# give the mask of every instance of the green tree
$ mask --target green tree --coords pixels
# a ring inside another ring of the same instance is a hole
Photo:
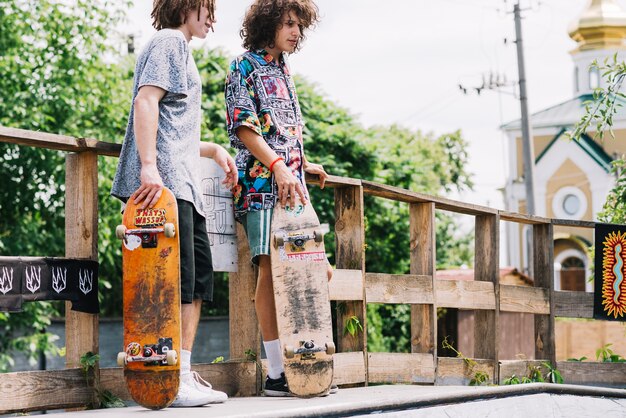
[[[116,54],[108,42],[113,34],[109,28],[115,27],[122,17],[122,10],[129,2],[122,0],[76,0],[72,1],[38,0],[0,0],[0,125],[112,141],[123,133],[125,115],[129,102],[129,89],[124,82],[129,79],[129,71],[122,66],[105,62],[102,57]],[[4,180],[0,192],[0,254],[27,256],[64,256],[64,154],[59,152],[5,144],[0,144],[0,176]],[[40,350],[54,352],[52,334],[36,332],[30,336],[30,329],[43,330],[49,323],[50,317],[58,314],[58,304],[28,303],[21,314],[0,314],[0,370],[7,370],[10,365],[7,350],[16,349],[32,357]],[[107,220],[115,210],[104,197],[114,160],[100,159],[101,207],[100,239],[107,244],[112,232],[107,230]],[[114,263],[108,252],[108,246],[101,245],[101,284],[106,287],[110,269],[108,262]]]
[[[436,136],[394,125],[390,127],[378,127],[368,130],[363,143],[377,155],[374,181],[399,187],[416,192],[439,195],[455,190],[472,189],[471,175],[464,169],[467,163],[466,143],[459,131]],[[366,263],[368,271],[402,274],[409,273],[409,209],[407,204],[367,196],[366,203],[367,227],[366,231],[367,241]],[[406,305],[368,305],[368,346],[371,351],[401,352],[410,350],[410,307]],[[436,258],[437,268],[449,268],[472,263],[472,235],[458,233],[458,217],[438,211],[436,215]]]

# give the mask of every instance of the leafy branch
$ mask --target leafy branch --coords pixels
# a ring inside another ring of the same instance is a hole
[[[450,350],[456,354],[457,358],[461,358],[464,362],[469,371],[470,376],[473,372],[474,374],[470,380],[469,385],[472,386],[480,386],[484,384],[488,384],[490,379],[489,375],[481,370],[475,371],[475,368],[479,365],[476,361],[463,355],[463,353],[454,348],[448,341],[447,335],[442,342],[442,348]]]

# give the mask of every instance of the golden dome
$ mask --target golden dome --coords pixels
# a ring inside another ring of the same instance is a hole
[[[625,41],[626,37],[626,13],[618,3],[614,0],[591,0],[589,5],[578,21],[574,23],[573,27],[569,32],[570,37],[578,43],[578,48],[574,51],[594,50],[611,48],[626,49]]]

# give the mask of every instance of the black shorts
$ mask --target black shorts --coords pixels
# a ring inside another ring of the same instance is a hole
[[[212,301],[214,282],[211,251],[207,233],[205,217],[199,214],[192,203],[177,198],[179,217],[179,230],[181,265],[181,303],[186,304],[198,299],[205,301]]]

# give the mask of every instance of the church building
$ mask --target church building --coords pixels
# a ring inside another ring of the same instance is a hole
[[[614,0],[591,0],[580,18],[572,24],[569,34],[576,45],[572,52],[574,81],[572,98],[531,115],[531,137],[534,160],[534,173],[535,215],[550,218],[596,221],[608,194],[616,181],[610,170],[612,161],[626,154],[626,99],[617,99],[623,106],[614,117],[613,128],[615,139],[607,132],[600,140],[593,127],[577,141],[569,140],[565,134],[585,115],[585,103],[593,99],[593,89],[604,87],[605,82],[597,69],[589,69],[594,59],[601,63],[617,54],[619,60],[626,60],[626,11]],[[586,280],[591,274],[592,261],[586,249],[593,243],[593,229],[557,226],[554,231],[555,290],[580,290],[593,291],[593,284]],[[509,169],[504,190],[506,210],[526,213],[526,196],[523,174],[521,119],[502,126],[507,139]],[[532,265],[532,250],[530,226],[508,223],[506,232],[508,237],[507,264],[520,267],[523,273],[528,273]]]

